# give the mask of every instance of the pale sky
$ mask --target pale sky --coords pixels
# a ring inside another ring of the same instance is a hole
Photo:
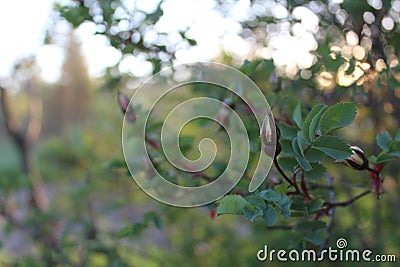
[[[235,20],[243,20],[249,17],[250,9],[250,0],[239,0],[229,12],[223,16],[213,9],[215,5],[214,0],[166,0],[163,4],[164,15],[156,25],[156,30],[171,33],[191,25],[187,35],[197,40],[198,45],[189,49],[183,47],[176,52],[177,63],[211,60],[219,55],[222,49],[244,61],[251,53],[266,58],[273,58],[276,65],[284,65],[294,68],[298,66],[305,68],[312,66],[314,56],[309,52],[315,49],[317,45],[313,35],[318,28],[318,17],[306,8],[300,7],[293,10],[293,16],[300,21],[294,31],[294,36],[290,32],[284,33],[285,24],[278,26],[283,28],[277,30],[276,35],[272,32],[269,37],[269,46],[259,51],[252,51],[254,44],[250,43],[239,36],[242,26]],[[58,23],[55,28],[56,35],[55,44],[42,46],[45,30],[51,24],[51,8],[54,0],[13,0],[0,3],[0,27],[3,39],[0,43],[0,79],[7,76],[14,61],[26,55],[35,55],[42,72],[43,79],[48,82],[54,82],[60,77],[60,71],[63,61],[63,34],[68,33],[69,27],[66,23]],[[100,35],[94,35],[96,26],[92,23],[85,23],[78,28],[77,33],[82,42],[82,51],[88,65],[90,76],[100,76],[105,68],[113,65],[121,59],[120,52],[109,46],[105,37]],[[130,72],[136,76],[148,75],[151,70],[151,65],[140,58],[127,55],[123,59],[119,69],[123,72]],[[144,11],[151,11],[157,4],[159,0],[125,0],[130,4],[135,5]],[[274,17],[283,18],[288,17],[288,12],[284,6],[270,2],[265,5],[272,8]]]
[[[43,32],[42,30],[48,20],[52,0],[31,1],[27,0],[15,0],[11,1],[3,1],[0,4],[0,30],[2,38],[0,45],[0,77],[8,73],[10,66],[16,59],[36,52],[41,45],[41,41],[43,38]]]

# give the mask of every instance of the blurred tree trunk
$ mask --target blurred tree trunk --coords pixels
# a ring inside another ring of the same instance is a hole
[[[87,67],[81,52],[81,47],[75,35],[71,32],[69,36],[69,42],[66,48],[66,55],[62,73],[60,90],[57,95],[58,101],[61,114],[60,121],[60,128],[62,133],[66,131],[70,126],[77,125],[84,123],[87,118],[89,112],[91,100],[91,82],[88,73]]]
[[[43,108],[40,90],[40,87],[36,78],[32,77],[28,84],[29,105],[26,126],[22,127],[17,119],[12,112],[12,106],[5,88],[0,87],[0,98],[1,108],[4,115],[5,124],[7,132],[14,142],[20,155],[23,167],[23,171],[30,180],[32,187],[31,197],[33,206],[40,210],[46,210],[48,207],[48,200],[41,177],[35,168],[33,162],[32,145],[38,138],[40,134],[42,123],[42,108]]]

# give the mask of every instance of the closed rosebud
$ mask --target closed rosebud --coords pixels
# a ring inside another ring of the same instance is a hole
[[[356,146],[351,146],[350,149],[352,150],[352,154],[349,158],[345,160],[348,165],[353,168],[357,170],[365,170],[368,166],[368,160],[365,155],[362,149]]]
[[[119,92],[118,93],[118,103],[120,107],[122,112],[124,113],[122,114],[125,114],[129,106],[129,102],[130,102],[128,98],[129,97],[126,97],[123,93]]]
[[[260,135],[263,143],[265,144],[269,144],[271,143],[273,138],[272,134],[272,130],[270,126],[270,124],[268,118],[266,118],[263,123],[260,131]]]
[[[271,124],[270,124],[268,119],[266,119],[263,124],[261,129],[260,134],[261,137],[263,150],[267,155],[272,156],[271,153],[272,155],[273,150],[275,150],[275,158],[281,151],[281,146],[279,142],[280,132],[279,128],[275,125],[275,137],[274,134],[273,135]]]
[[[118,93],[118,103],[121,109],[121,110],[125,116],[127,121],[132,122],[132,123],[136,121],[136,115],[133,109],[129,104],[130,103],[129,98],[124,95],[123,93],[119,92]]]

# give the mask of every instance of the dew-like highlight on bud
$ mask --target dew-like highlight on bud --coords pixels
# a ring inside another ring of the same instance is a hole
[[[357,170],[364,170],[368,167],[368,163],[369,163],[367,158],[365,155],[363,150],[357,146],[350,146],[351,151],[352,149],[352,154],[349,158],[345,160],[348,165],[353,168]]]

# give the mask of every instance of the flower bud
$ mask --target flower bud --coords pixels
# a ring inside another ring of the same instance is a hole
[[[353,168],[357,170],[363,170],[367,168],[368,166],[368,160],[365,155],[362,149],[356,146],[351,146],[350,149],[352,150],[352,154],[349,158],[345,160],[348,165]]]
[[[273,133],[271,125],[269,119],[267,118],[264,122],[261,129],[260,134],[262,142],[262,146],[263,150],[267,155],[271,155],[274,149],[275,153],[275,158],[281,151],[281,146],[279,142],[280,135],[280,131],[276,124],[275,127],[275,136]]]
[[[122,114],[125,114],[128,108],[130,100],[129,102],[129,100],[123,93],[119,92],[118,93],[118,102],[122,112],[124,113]]]
[[[124,95],[123,93],[119,92],[118,93],[118,103],[121,109],[127,120],[127,121],[132,122],[132,123],[136,121],[136,115],[133,109],[129,104],[130,103],[129,98]]]

